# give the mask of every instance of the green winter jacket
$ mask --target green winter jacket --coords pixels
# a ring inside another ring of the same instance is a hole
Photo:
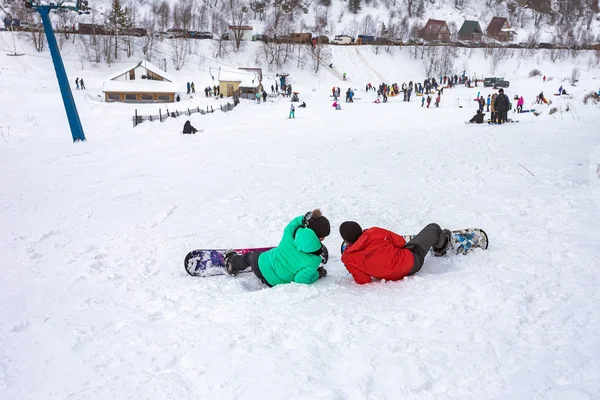
[[[313,230],[309,228],[302,227],[303,216],[299,216],[291,221],[285,229],[282,239],[277,247],[261,254],[258,260],[258,266],[266,281],[273,286],[294,282],[305,284],[309,284],[315,282],[319,277],[317,270],[321,263],[321,256],[309,253],[317,251],[321,248],[321,242]]]

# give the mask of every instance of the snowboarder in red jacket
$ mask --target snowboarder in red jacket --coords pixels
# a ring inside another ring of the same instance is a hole
[[[443,256],[451,245],[451,232],[447,230],[442,230],[439,225],[433,223],[428,225],[408,243],[400,235],[385,229],[374,227],[364,230],[355,221],[345,221],[340,227],[340,234],[346,243],[346,247],[342,255],[341,260],[358,284],[370,283],[375,278],[395,281],[414,274],[420,270],[423,265],[426,254],[432,247],[435,256]]]

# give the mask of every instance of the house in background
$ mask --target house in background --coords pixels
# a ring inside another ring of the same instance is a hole
[[[231,32],[229,36],[229,40],[233,40],[236,34],[242,35],[241,36],[241,40],[247,41],[251,41],[253,36],[252,31],[253,33],[253,27],[251,26],[239,26],[235,25],[237,26],[228,26],[229,31]]]
[[[479,23],[480,22],[469,20],[465,20],[458,33],[458,40],[462,40],[481,41],[483,34],[483,32]]]
[[[248,72],[257,74],[257,75],[259,78],[261,82],[263,78],[262,72],[262,68],[253,68],[247,67],[249,68],[243,67],[239,67],[240,70],[248,71]]]
[[[262,91],[262,86],[261,81],[257,73],[250,71],[239,69],[219,68],[219,86],[220,92],[223,96],[230,97],[237,95],[242,98],[254,99],[255,95],[258,90]]]
[[[139,63],[112,75],[103,83],[103,90],[106,102],[137,102],[141,103],[162,102],[175,102],[175,93],[179,90],[176,81],[164,71],[148,61],[140,61]]]
[[[509,23],[507,18],[501,17],[493,17],[489,25],[488,26],[486,34],[487,34],[488,38],[493,39],[500,41],[509,41],[513,40],[513,35],[515,32],[511,27]]]
[[[441,20],[429,19],[426,25],[419,32],[419,36],[425,40],[430,41],[437,40],[446,42],[450,40],[450,32],[447,22]]]

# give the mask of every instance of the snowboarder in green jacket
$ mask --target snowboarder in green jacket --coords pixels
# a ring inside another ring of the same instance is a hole
[[[302,216],[298,216],[291,221],[284,230],[283,236],[278,246],[266,252],[250,252],[240,256],[233,250],[228,250],[225,255],[225,268],[228,275],[233,276],[250,267],[260,281],[270,287],[291,282],[310,284],[325,276],[327,272],[321,263],[326,264],[328,257],[327,248],[320,242],[330,234],[330,224],[327,218],[323,216],[318,208]]]

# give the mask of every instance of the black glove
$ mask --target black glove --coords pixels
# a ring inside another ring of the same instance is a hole
[[[302,222],[302,226],[305,227],[307,227],[309,222],[312,217],[312,211],[308,211],[303,218]]]
[[[319,274],[319,280],[327,275],[327,270],[323,267],[318,267],[317,271]]]
[[[322,245],[321,249],[321,253],[320,255],[322,259],[322,264],[326,264],[328,260],[328,250],[325,245]]]

